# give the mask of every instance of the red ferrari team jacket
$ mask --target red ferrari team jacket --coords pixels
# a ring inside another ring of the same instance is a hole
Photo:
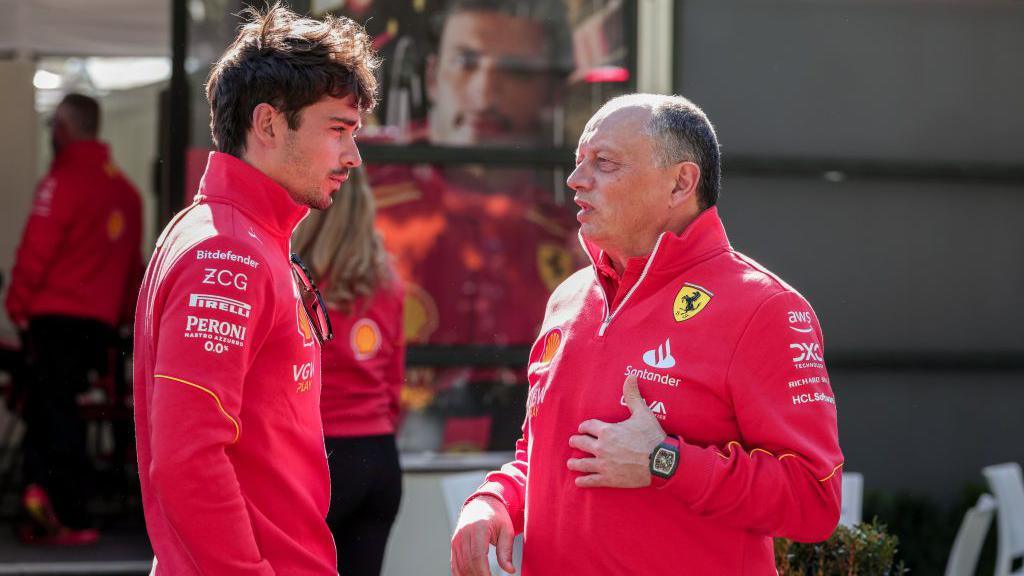
[[[335,338],[324,345],[322,357],[322,378],[321,411],[325,436],[332,437],[366,436],[390,434],[395,432],[399,414],[399,399],[404,375],[405,343],[403,325],[403,289],[397,277],[393,282],[380,288],[372,297],[356,302],[348,314],[333,308],[328,308]]]
[[[289,261],[289,236],[308,210],[292,201],[286,191],[259,171],[231,155],[212,153],[195,202],[172,221],[159,239],[143,283],[136,314],[134,376],[135,411],[139,467],[147,528],[156,558],[158,575],[336,574],[335,546],[325,521],[329,503],[329,478],[320,417],[320,349],[298,295]]]
[[[527,345],[533,341],[551,291],[576,268],[574,222],[571,213],[552,205],[530,189],[507,193],[483,193],[451,182],[438,170],[423,166],[380,166],[370,173],[378,208],[376,223],[406,285],[406,325],[409,342],[434,344]]]
[[[606,255],[583,241],[596,266],[575,273],[556,290],[549,301],[542,331],[530,354],[528,409],[515,460],[493,474],[474,496],[493,494],[507,505],[517,531],[524,532],[523,576],[574,574],[668,574],[775,575],[772,536],[811,542],[829,537],[839,519],[842,457],[838,442],[835,400],[824,364],[822,335],[814,311],[796,291],[730,246],[715,208],[706,211],[680,235],[662,234],[649,257],[629,262],[617,300],[603,288],[595,272]],[[683,438],[678,470],[669,482],[638,489],[577,488],[566,460],[589,455],[569,447],[569,439],[585,419],[621,422],[631,415],[621,399],[626,376],[636,375],[641,393],[666,433]]]
[[[113,163],[107,145],[98,141],[79,141],[69,145],[56,156],[47,175],[37,186],[30,215],[16,257],[6,303],[9,316],[16,325],[24,326],[30,318],[43,315],[58,315],[94,319],[112,326],[128,321],[141,275],[141,202],[138,192]]]

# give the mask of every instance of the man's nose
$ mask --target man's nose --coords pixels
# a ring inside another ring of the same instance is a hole
[[[362,159],[354,138],[348,140],[348,145],[345,147],[340,156],[340,160],[342,165],[348,168],[356,168],[362,164]]]
[[[486,108],[493,103],[499,98],[503,81],[503,72],[496,66],[494,62],[487,59],[483,60],[474,72],[471,84],[471,91],[477,104],[478,108]]]
[[[585,191],[590,188],[590,179],[586,172],[582,163],[577,165],[567,178],[566,185],[571,189],[578,192]]]

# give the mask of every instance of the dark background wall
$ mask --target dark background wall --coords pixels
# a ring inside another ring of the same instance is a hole
[[[865,473],[866,488],[918,493],[951,503],[966,482],[981,483],[980,467],[1005,460],[1024,461],[1024,333],[1024,76],[1024,5],[1018,2],[817,2],[813,1],[727,2],[686,0],[677,4],[676,88],[703,107],[720,133],[726,170],[720,209],[735,246],[781,275],[809,298],[821,318],[839,408],[841,437],[850,470]]]

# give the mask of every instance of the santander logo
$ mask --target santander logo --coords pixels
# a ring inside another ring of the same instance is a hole
[[[670,340],[666,338],[665,342],[656,349],[652,349],[645,352],[642,357],[643,361],[649,366],[653,368],[666,369],[676,366],[676,361],[671,352]]]

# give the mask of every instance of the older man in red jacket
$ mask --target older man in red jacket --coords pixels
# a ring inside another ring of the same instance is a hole
[[[88,387],[88,373],[92,370],[106,371],[116,327],[130,323],[132,307],[141,276],[141,200],[135,188],[114,164],[107,145],[97,140],[101,114],[96,100],[79,94],[68,94],[59,105],[50,124],[54,157],[50,170],[38,186],[15,263],[6,302],[9,317],[27,336],[23,342],[32,380],[27,388],[24,474],[27,485],[22,499],[29,521],[18,529],[23,541],[53,544],[78,544],[92,542],[97,537],[85,508],[90,486],[84,427],[75,398]]]
[[[811,541],[827,539],[839,520],[842,455],[838,442],[835,400],[824,365],[822,334],[812,308],[792,287],[731,247],[715,207],[719,186],[719,150],[713,128],[701,110],[682,97],[634,95],[613,99],[593,116],[579,140],[575,170],[568,179],[579,207],[580,237],[593,265],[568,278],[550,297],[543,327],[530,355],[528,411],[514,461],[493,473],[465,505],[452,541],[452,562],[455,575],[485,574],[488,543],[496,544],[501,567],[512,572],[511,541],[515,533],[524,533],[523,574],[775,574],[772,537]]]

